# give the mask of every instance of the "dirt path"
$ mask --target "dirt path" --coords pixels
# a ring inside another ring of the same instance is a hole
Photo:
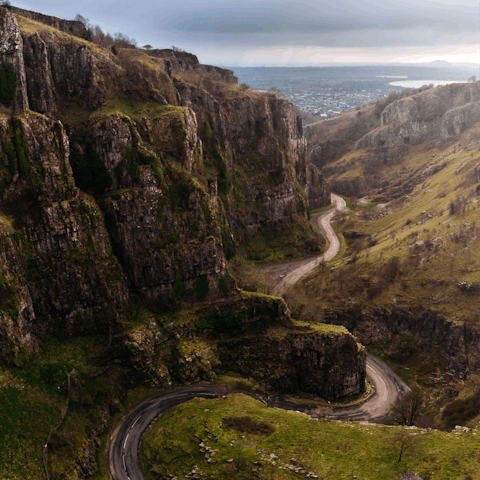
[[[331,194],[332,202],[336,205],[325,212],[318,213],[311,216],[310,222],[321,232],[325,234],[329,242],[329,246],[326,252],[317,257],[305,259],[262,267],[262,270],[272,276],[277,284],[271,294],[278,296],[285,292],[287,288],[295,284],[299,279],[324,262],[331,260],[338,252],[340,248],[340,242],[330,223],[332,218],[338,213],[347,209],[345,201],[343,198],[335,194]]]

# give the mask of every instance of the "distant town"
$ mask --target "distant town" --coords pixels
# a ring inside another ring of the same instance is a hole
[[[390,84],[407,81],[416,81],[417,85],[429,84],[434,81],[467,81],[470,76],[475,74],[475,70],[464,68],[445,68],[418,66],[386,66],[336,67],[319,67],[297,68],[277,67],[273,68],[261,67],[230,67],[239,79],[239,83],[247,84],[251,88],[262,91],[269,91],[287,98],[297,107],[308,114],[307,124],[325,118],[330,118],[383,97],[396,90],[401,90],[405,87]]]
[[[365,104],[373,100],[386,96],[391,92],[400,88],[394,87],[384,83],[381,87],[374,90],[358,89],[355,90],[348,86],[342,87],[337,86],[333,87],[326,86],[311,90],[304,91],[300,93],[293,88],[289,90],[282,90],[283,95],[290,100],[296,106],[302,110],[316,117],[329,118],[337,115]]]

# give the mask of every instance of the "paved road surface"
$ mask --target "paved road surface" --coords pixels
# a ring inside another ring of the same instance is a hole
[[[162,412],[174,406],[196,397],[214,398],[225,393],[223,389],[216,387],[194,388],[185,388],[163,392],[146,400],[129,412],[123,419],[110,439],[109,458],[109,469],[114,480],[146,480],[141,470],[138,453],[142,436],[152,421]]]
[[[195,397],[213,398],[227,393],[225,389],[218,387],[187,387],[160,393],[144,401],[125,416],[110,439],[109,460],[109,468],[114,480],[145,480],[141,470],[138,454],[142,436],[150,424],[161,412]],[[387,417],[398,395],[409,391],[408,386],[383,362],[372,354],[367,354],[367,374],[373,381],[376,389],[374,395],[362,405],[335,410],[328,417],[340,420],[374,420]],[[288,286],[294,284],[304,275],[324,261],[328,261],[336,255],[340,246],[339,240],[330,224],[331,219],[337,212],[346,208],[344,200],[339,196],[332,194],[332,199],[335,203],[335,208],[312,217],[314,224],[326,234],[330,244],[328,249],[322,256],[312,259],[280,265],[275,265],[277,278],[281,275],[277,271],[286,271],[279,284],[279,294]],[[261,400],[272,407],[308,411],[308,407],[304,408],[276,397]],[[258,399],[257,394],[250,394]]]
[[[299,279],[322,263],[330,260],[335,257],[340,248],[340,242],[335,232],[330,223],[332,218],[339,212],[344,211],[347,207],[344,199],[336,194],[331,194],[332,202],[336,205],[325,212],[314,214],[311,218],[311,223],[323,233],[325,234],[329,242],[329,247],[325,253],[317,257],[262,267],[262,270],[271,275],[277,280],[279,280],[272,293],[273,295],[280,296],[290,286],[294,285]]]
[[[212,386],[204,387],[186,387],[160,393],[150,398],[138,405],[125,416],[110,439],[109,458],[109,469],[114,480],[146,480],[141,469],[138,455],[142,437],[150,424],[160,413],[174,406],[187,401],[195,397],[214,398],[234,391]],[[387,418],[391,407],[399,393],[405,393],[408,389],[401,379],[396,375],[379,359],[367,353],[367,375],[373,379],[376,387],[375,393],[362,405],[335,410],[327,417],[331,419],[367,421]],[[282,409],[310,411],[310,407],[302,407],[296,404],[286,401],[279,397],[262,398],[260,395],[247,392],[242,392],[259,399],[269,406]]]
[[[395,403],[399,395],[407,393],[410,389],[383,361],[371,354],[367,353],[367,376],[375,383],[375,392],[373,396],[362,405],[336,410],[328,416],[329,418],[341,420],[378,420],[384,418],[388,418],[391,413],[391,409]]]

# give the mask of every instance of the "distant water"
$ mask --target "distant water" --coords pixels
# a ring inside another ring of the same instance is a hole
[[[407,88],[412,88],[416,89],[421,87],[427,85],[433,84],[434,86],[445,85],[453,83],[465,83],[465,81],[451,80],[408,80],[406,81],[402,81],[390,82],[390,86],[395,86]]]

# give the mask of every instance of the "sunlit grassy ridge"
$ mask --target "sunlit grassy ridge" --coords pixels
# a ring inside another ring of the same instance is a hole
[[[144,440],[141,451],[143,469],[149,479],[163,478],[168,473],[183,478],[194,470],[209,479],[234,478],[285,479],[303,477],[310,473],[324,479],[350,479],[354,476],[371,480],[400,479],[404,472],[410,470],[418,473],[424,478],[446,478],[464,480],[469,474],[473,480],[480,478],[480,449],[478,445],[479,430],[461,431],[451,433],[347,422],[332,422],[312,419],[304,414],[271,409],[245,395],[237,394],[214,400],[196,399],[171,409],[157,419]],[[269,434],[254,433],[254,425],[267,425],[275,433]],[[398,462],[401,438],[408,444]],[[240,427],[228,427],[230,417],[241,419],[236,422]],[[240,417],[251,417],[248,422]]]
[[[28,34],[31,34],[37,32],[48,32],[56,37],[59,42],[71,43],[72,41],[86,45],[96,53],[100,55],[112,55],[109,51],[93,43],[79,37],[74,36],[56,29],[47,25],[27,18],[17,14],[14,14],[17,20],[21,32]]]
[[[407,155],[399,165],[384,168],[385,177],[393,181],[404,176],[406,182],[410,181],[407,171],[423,175],[411,192],[409,188],[393,201],[368,210],[356,209],[339,217],[339,229],[346,235],[348,248],[344,257],[337,260],[332,271],[325,269],[311,275],[307,280],[309,291],[322,298],[323,309],[343,309],[356,304],[361,309],[397,306],[414,307],[419,305],[439,311],[453,321],[479,320],[477,302],[480,287],[479,224],[479,204],[476,189],[479,184],[476,169],[480,164],[480,152],[477,144],[466,146],[458,143],[443,150],[431,150]],[[348,236],[354,231],[356,236]]]

